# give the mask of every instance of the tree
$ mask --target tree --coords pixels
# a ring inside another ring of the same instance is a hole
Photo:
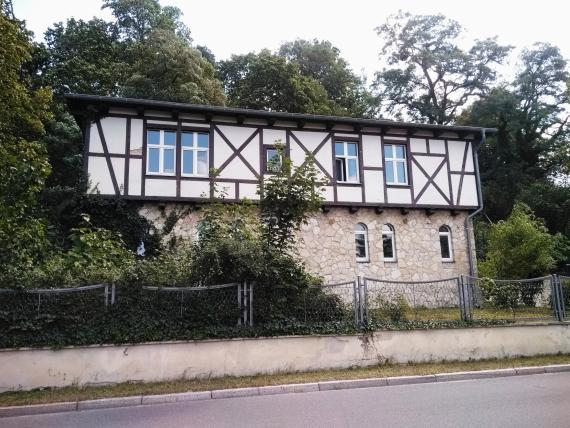
[[[292,42],[286,42],[280,46],[279,55],[298,64],[300,73],[304,76],[311,77],[319,82],[327,92],[328,97],[344,109],[344,114],[359,117],[367,116],[370,107],[364,79],[354,74],[345,59],[340,56],[340,50],[327,41],[314,40],[310,41],[298,39]]]
[[[30,79],[24,72],[24,64],[31,59],[32,46],[25,31],[20,27],[20,23],[0,13],[0,32],[3,41],[0,45],[0,80],[2,87],[0,94],[0,249],[0,283],[5,284],[7,280],[13,280],[32,267],[41,255],[47,244],[45,237],[46,225],[38,215],[37,198],[43,187],[50,170],[45,148],[36,141],[44,133],[43,122],[49,118],[50,92],[44,88],[34,89],[30,88]]]
[[[136,60],[131,66],[131,74],[126,80],[121,92],[123,96],[174,101],[201,104],[225,105],[225,97],[220,83],[216,78],[213,66],[195,49],[189,46],[186,41],[173,34],[163,30],[155,30],[144,43],[138,45],[134,48],[136,53]]]
[[[281,111],[320,114],[340,114],[341,110],[333,101],[329,99],[326,91],[318,81],[311,77],[302,75],[297,62],[288,62],[284,57],[273,54],[268,50],[262,50],[259,54],[251,53],[244,55],[233,55],[230,60],[222,61],[218,64],[218,73],[224,85],[230,105],[239,107],[275,111]]]
[[[512,48],[505,46],[500,46],[494,38],[476,41],[468,51],[461,50],[456,43],[463,30],[457,22],[446,18],[442,15],[415,15],[401,12],[388,18],[386,23],[376,28],[377,34],[385,41],[380,54],[385,56],[389,67],[376,74],[374,85],[378,93],[378,100],[381,105],[381,111],[396,116],[438,124],[447,124],[454,121],[461,109],[470,101],[487,94],[497,75],[492,66],[501,63]]]
[[[520,202],[515,204],[509,217],[490,226],[489,231],[489,249],[484,260],[479,263],[479,271],[482,276],[501,279],[523,279],[546,274],[555,267],[560,253],[560,248],[568,244],[561,235],[550,235],[542,219],[536,217],[528,206]]]
[[[182,12],[179,8],[170,6],[161,7],[157,0],[104,0],[102,8],[109,8],[116,19],[118,28],[125,39],[130,42],[142,42],[148,39],[154,30],[163,30],[177,35],[188,43],[192,41],[190,35],[190,31],[181,21]]]
[[[47,47],[48,60],[41,78],[43,83],[51,86],[58,95],[66,93],[81,93],[99,95],[117,95],[127,66],[124,62],[123,46],[119,43],[119,31],[115,25],[96,18],[89,21],[77,20],[71,18],[64,24],[59,22],[45,32],[45,39]]]

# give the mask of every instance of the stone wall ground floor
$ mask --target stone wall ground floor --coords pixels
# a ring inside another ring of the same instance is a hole
[[[453,213],[448,210],[436,210],[428,214],[425,210],[410,210],[406,215],[399,209],[386,209],[380,214],[373,208],[361,208],[352,213],[347,207],[335,207],[326,212],[320,212],[312,216],[297,236],[297,251],[310,272],[322,276],[326,282],[338,282],[355,279],[358,275],[389,280],[431,280],[451,277],[469,273],[468,249],[464,224],[468,212],[464,211]],[[141,210],[141,214],[160,226],[172,210],[184,211],[184,206],[172,204],[162,205],[148,203]],[[173,233],[194,238],[201,211],[189,211],[179,219]],[[366,227],[368,239],[368,260],[364,262],[357,262],[355,244],[355,227],[360,223]],[[386,261],[384,257],[382,231],[384,225],[390,225],[394,231],[395,253],[395,260]],[[441,226],[447,226],[451,232],[452,258],[447,261],[442,260],[440,247],[439,230]]]

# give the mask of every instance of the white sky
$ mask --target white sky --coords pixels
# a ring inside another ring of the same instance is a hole
[[[538,41],[551,43],[560,47],[565,58],[570,58],[570,32],[567,27],[570,5],[566,0],[517,1],[503,0],[481,0],[474,2],[455,0],[393,0],[389,1],[375,0],[283,0],[279,1],[263,0],[161,0],[162,5],[178,6],[184,13],[183,20],[191,29],[194,43],[208,46],[219,59],[225,59],[231,55],[259,50],[265,47],[275,50],[282,42],[301,38],[310,39],[314,38],[330,40],[341,52],[357,74],[363,72],[370,79],[381,66],[378,57],[380,42],[373,29],[384,22],[387,16],[401,9],[418,14],[430,14],[441,13],[458,21],[467,30],[465,44],[476,38],[484,38],[497,35],[500,43],[513,45],[520,49]],[[28,28],[36,33],[36,38],[41,39],[45,30],[55,22],[64,21],[68,18],[89,19],[94,16],[111,19],[109,10],[101,11],[101,0],[13,0],[15,16],[27,21]],[[511,74],[516,61],[512,57],[504,74]]]

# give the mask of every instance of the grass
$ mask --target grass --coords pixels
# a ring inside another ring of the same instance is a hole
[[[189,380],[176,380],[167,382],[151,383],[125,383],[107,386],[99,386],[52,388],[39,389],[30,391],[8,392],[0,394],[0,406],[10,406],[59,402],[137,395],[146,395],[245,387],[314,382],[323,381],[413,375],[425,375],[448,372],[480,370],[570,363],[570,354],[561,354],[556,355],[458,362],[460,361],[434,363],[412,364],[379,364],[374,366],[363,368],[340,369],[252,376],[246,377],[229,377]]]
[[[485,308],[473,308],[473,320],[496,320],[539,319],[553,317],[552,309],[545,307],[532,307],[520,306],[514,312],[507,309],[495,308],[491,307]],[[403,312],[406,320],[425,321],[437,320],[442,321],[455,321],[460,320],[460,312],[459,308],[448,307],[446,308],[431,308],[419,307],[414,309],[410,308],[406,308]],[[385,310],[374,309],[370,311],[373,317],[389,320],[391,315]]]

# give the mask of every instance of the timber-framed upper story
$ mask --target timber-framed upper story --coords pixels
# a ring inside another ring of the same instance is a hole
[[[81,125],[85,140],[84,167],[91,184],[91,191],[104,195],[139,200],[204,202],[220,197],[229,202],[245,199],[259,199],[258,189],[264,178],[279,167],[279,155],[283,152],[290,157],[294,167],[302,164],[310,153],[325,184],[323,193],[325,206],[356,206],[466,210],[478,208],[481,198],[477,161],[477,147],[493,129],[465,126],[452,126],[405,123],[392,121],[263,111],[135,99],[69,94],[66,98],[71,111]]]

